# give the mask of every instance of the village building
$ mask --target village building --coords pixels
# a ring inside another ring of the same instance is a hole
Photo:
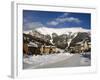
[[[40,49],[42,55],[43,54],[49,54],[57,52],[56,51],[56,47],[51,45],[47,46],[46,45],[42,45]]]
[[[42,41],[43,40],[39,40],[40,42],[35,41],[34,38],[31,37],[27,35],[25,35],[23,39],[23,53],[27,55],[31,55],[29,54],[34,55],[39,55],[46,54],[55,53],[56,51],[56,47],[52,45],[47,42],[45,42],[41,43]],[[32,38],[32,39],[30,42],[29,39]],[[44,43],[45,45],[42,44]]]
[[[27,43],[23,43],[23,55],[28,55],[28,47]]]
[[[88,40],[84,40],[80,42],[78,42],[74,45],[76,46],[70,47],[70,52],[76,53],[80,53],[87,52],[91,49],[91,44]]]
[[[32,55],[39,55],[40,53],[40,48],[36,43],[32,42],[31,41],[28,45],[29,54]]]

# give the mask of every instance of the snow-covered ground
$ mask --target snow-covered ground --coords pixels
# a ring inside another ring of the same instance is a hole
[[[27,57],[29,58],[24,58],[23,63],[24,61],[24,65],[25,63],[33,66],[31,67],[34,68],[38,66],[49,64],[54,63],[67,59],[68,59],[74,54],[66,53],[60,53],[58,54],[54,54],[44,55],[40,55],[34,56],[36,55],[32,56]]]

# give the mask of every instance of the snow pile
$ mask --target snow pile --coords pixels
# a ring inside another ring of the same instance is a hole
[[[43,56],[39,55],[35,56],[36,55],[32,56],[29,56],[29,58],[24,58],[24,63],[30,64],[34,65],[33,68],[38,67],[36,66],[44,65],[52,63],[55,63],[69,58],[74,54],[66,53],[58,53],[60,54],[56,54],[42,55]]]

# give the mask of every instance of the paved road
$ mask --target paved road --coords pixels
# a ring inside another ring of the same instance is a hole
[[[83,57],[83,56],[79,54],[76,54],[74,55],[70,58],[65,60],[54,63],[40,66],[35,67],[38,68],[50,68],[63,67],[72,67],[85,66],[90,66],[91,64],[91,60],[89,58]]]

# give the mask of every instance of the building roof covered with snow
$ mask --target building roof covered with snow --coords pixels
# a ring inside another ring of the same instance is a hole
[[[31,42],[28,44],[28,47],[37,47],[39,46],[35,43]]]

